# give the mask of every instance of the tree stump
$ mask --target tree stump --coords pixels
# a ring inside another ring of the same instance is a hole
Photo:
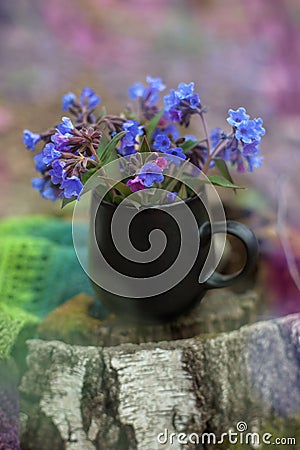
[[[97,335],[98,345],[74,345],[58,341],[32,340],[28,342],[27,367],[21,381],[21,430],[22,450],[134,450],[232,448],[227,444],[217,444],[223,434],[245,422],[249,432],[270,432],[274,438],[285,434],[300,441],[299,429],[300,397],[300,314],[244,326],[234,331],[218,333],[210,324],[225,328],[226,319],[221,326],[217,319],[218,313],[212,311],[206,318],[202,317],[202,328],[206,324],[210,332],[174,340],[172,329],[163,326],[157,335],[157,339],[165,336],[164,340],[142,343],[142,335],[138,329],[125,334],[125,324],[118,335],[118,327],[113,328],[114,333],[107,332],[108,322],[103,323],[104,332]],[[88,333],[75,335],[72,330],[63,336],[71,341],[87,339]],[[43,331],[51,334],[54,328],[46,320]],[[140,343],[127,343],[131,337]],[[233,448],[252,448],[240,445]],[[194,318],[195,323],[200,320],[199,316]],[[193,331],[201,329],[194,325]]]
[[[48,340],[58,339],[70,344],[84,345],[109,346],[127,343],[158,342],[164,340],[184,339],[205,333],[214,333],[236,329],[245,324],[253,322],[257,316],[260,303],[256,294],[252,290],[240,296],[226,289],[219,291],[209,291],[201,302],[192,310],[171,322],[152,325],[126,321],[113,315],[109,315],[103,319],[96,318],[91,316],[91,311],[94,307],[94,299],[84,294],[79,294],[49,314],[39,327],[39,337]]]

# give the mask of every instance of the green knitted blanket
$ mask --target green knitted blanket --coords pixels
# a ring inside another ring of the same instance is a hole
[[[20,450],[18,431],[18,416],[19,412],[17,387],[18,377],[11,354],[18,359],[24,357],[22,346],[27,338],[31,338],[35,336],[37,325],[49,312],[68,299],[81,292],[92,294],[91,286],[88,278],[78,262],[73,246],[71,222],[49,216],[32,216],[3,220],[0,224],[0,450]],[[82,225],[82,236],[88,232],[87,227]]]
[[[31,216],[9,219],[0,222],[0,360],[9,356],[13,347],[19,338],[33,337],[32,333],[38,322],[57,306],[80,292],[92,293],[89,280],[78,261],[73,247],[71,222],[49,216]],[[83,233],[87,233],[87,227],[83,225]]]

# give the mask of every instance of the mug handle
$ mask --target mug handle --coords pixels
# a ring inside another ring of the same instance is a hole
[[[227,223],[227,228],[226,233],[236,237],[242,241],[246,251],[246,262],[243,268],[238,272],[233,274],[225,275],[215,271],[212,276],[205,282],[205,289],[211,289],[227,287],[240,280],[248,274],[254,266],[256,262],[258,254],[258,242],[253,232],[245,225],[237,221],[229,220]],[[200,236],[206,238],[210,235],[210,225],[207,221],[200,229]],[[214,223],[214,233],[224,233],[224,223]]]

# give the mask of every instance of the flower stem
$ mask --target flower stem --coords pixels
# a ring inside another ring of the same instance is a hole
[[[206,174],[209,168],[209,166],[211,162],[217,155],[220,151],[224,149],[228,143],[229,138],[233,137],[233,134],[232,134],[218,144],[211,154],[210,153],[209,151],[208,156],[202,170],[203,173]]]
[[[98,155],[93,146],[92,143],[89,143],[89,148],[91,152],[95,158],[98,164],[100,161]]]
[[[199,114],[202,124],[204,132],[205,138],[205,142],[206,140],[207,146],[208,154],[210,154],[210,142],[208,132],[206,121],[203,114],[202,110],[199,110]]]

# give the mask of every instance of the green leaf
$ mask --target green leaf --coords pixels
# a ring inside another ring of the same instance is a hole
[[[95,168],[89,169],[88,172],[83,173],[81,176],[81,180],[84,185],[88,180],[98,169],[96,166]]]
[[[143,136],[141,145],[140,146],[140,152],[142,153],[147,152],[151,152],[148,141],[146,137],[147,136]]]
[[[131,194],[131,191],[129,186],[126,186],[126,184],[122,182],[117,182],[114,187],[120,192],[124,195],[127,196]]]
[[[108,141],[104,148],[100,148],[100,155],[99,153],[99,149],[100,145],[99,144],[98,151],[98,155],[100,159],[101,162],[104,163],[108,161],[105,161],[109,158],[110,154],[111,151],[115,149],[116,146],[120,140],[127,132],[128,131],[122,131],[114,136],[111,140],[106,140]],[[107,138],[104,134],[101,138],[100,142],[100,144],[104,136]]]
[[[74,196],[70,198],[63,198],[62,203],[61,209],[62,208],[63,208],[68,204],[76,200],[76,197]]]
[[[216,175],[212,175],[208,177],[209,182],[213,184],[214,185],[228,188],[237,189],[245,189],[245,188],[234,184],[230,181],[220,176]],[[207,181],[205,181],[203,182],[207,183]]]
[[[103,106],[101,110],[100,116],[97,118],[97,122],[98,122],[106,116],[107,112],[105,106]]]
[[[109,186],[116,189],[124,195],[127,196],[131,194],[131,191],[129,186],[126,186],[126,184],[122,182],[117,182],[113,179],[109,178],[105,176],[101,176],[98,178],[100,178]]]
[[[148,142],[150,142],[153,134],[159,122],[159,121],[163,115],[164,111],[161,111],[154,117],[149,121],[147,128],[147,132],[146,134]]]
[[[116,148],[115,148],[111,150],[107,157],[106,159],[105,157],[105,164],[107,164],[117,159],[118,155]]]
[[[178,197],[179,197],[183,200],[185,200],[187,197],[187,191],[186,187],[184,183],[182,183],[180,188],[178,192]]]
[[[100,141],[97,151],[97,153],[100,160],[102,156],[105,149],[109,143],[110,141],[104,132],[101,137]]]
[[[113,198],[113,203],[117,204],[117,205],[121,203],[123,200],[123,196],[117,195],[116,194]]]
[[[189,163],[189,160],[187,160],[183,162],[183,163],[180,167],[176,172],[175,177],[169,176],[170,179],[171,177],[171,181],[167,184],[166,184],[164,188],[166,191],[173,192],[179,180],[180,182],[181,178],[183,175],[185,168]]]
[[[184,144],[179,145],[185,153],[191,150],[195,147],[201,143],[205,141],[206,140],[195,140],[197,141],[192,140],[188,140],[183,143]]]
[[[168,183],[166,185],[164,189],[169,192],[173,192],[178,182],[178,179],[169,177],[171,178],[171,181]]]
[[[234,184],[234,182],[228,169],[228,167],[225,161],[221,158],[214,158],[213,160],[215,163],[216,167],[225,179]]]

